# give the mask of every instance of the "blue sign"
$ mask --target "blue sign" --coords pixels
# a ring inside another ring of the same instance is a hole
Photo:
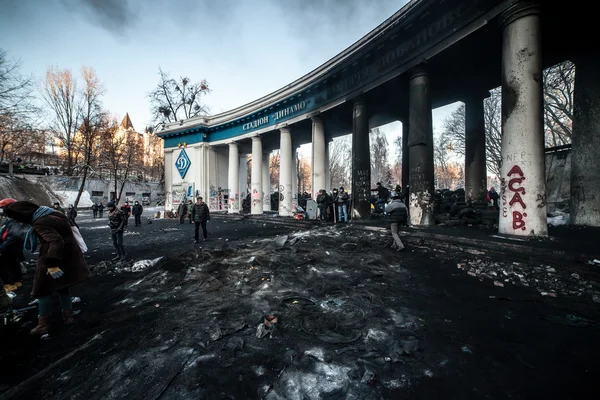
[[[182,149],[178,157],[175,162],[176,167],[179,172],[182,179],[184,178],[190,166],[191,162],[185,150],[186,149]]]

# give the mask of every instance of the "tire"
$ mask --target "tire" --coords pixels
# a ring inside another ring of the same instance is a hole
[[[461,217],[461,219],[462,221],[467,224],[479,224],[481,223],[481,219],[475,214],[466,214]]]
[[[459,218],[467,214],[472,214],[476,215],[476,212],[474,208],[468,207],[466,207],[462,209],[457,214]]]
[[[435,218],[436,222],[440,222],[450,220],[451,217],[449,213],[443,213],[435,216]]]

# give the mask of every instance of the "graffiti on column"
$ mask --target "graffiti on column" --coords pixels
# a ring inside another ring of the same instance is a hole
[[[253,189],[251,194],[252,204],[253,208],[254,207],[261,203],[262,198],[261,193],[259,193],[257,189]]]
[[[356,188],[352,188],[357,192],[357,199],[367,201],[369,200],[370,189],[369,174],[369,170],[357,170],[356,173],[357,180],[355,181]]]
[[[218,209],[218,194],[215,186],[213,185],[209,185],[209,208],[214,209]]]
[[[508,189],[510,199],[507,204],[512,208],[517,205],[522,209],[521,211],[517,210],[512,210],[512,225],[513,229],[520,229],[524,231],[526,230],[526,221],[527,213],[525,212],[526,208],[526,204],[521,196],[526,194],[525,188],[521,185],[526,178],[522,170],[518,165],[514,165],[510,170],[507,175],[509,179],[508,184],[504,183]],[[503,196],[503,217],[507,217],[506,206],[506,196]]]

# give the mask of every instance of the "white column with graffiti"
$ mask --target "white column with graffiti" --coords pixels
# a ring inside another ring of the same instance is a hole
[[[548,232],[547,225],[544,156],[542,76],[541,33],[539,9],[530,3],[520,2],[510,8],[504,15],[502,62],[502,154],[501,183],[501,207],[499,225],[499,232],[504,234],[545,236]]]
[[[327,161],[326,152],[326,148],[324,128],[322,119],[319,115],[312,117],[312,194],[313,194],[312,198],[316,200],[319,190],[326,189],[326,159]]]
[[[251,181],[251,215],[263,214],[262,186],[262,170],[263,166],[262,151],[262,142],[260,136],[254,136],[252,139],[252,158]]]
[[[280,128],[280,165],[279,188],[279,216],[292,216],[292,167],[293,161],[291,133],[289,127]]]
[[[240,209],[239,182],[239,163],[240,163],[238,146],[237,143],[229,143],[229,156],[228,179],[229,196],[228,197],[228,213],[239,213]]]
[[[270,170],[270,152],[263,154],[262,169],[262,185],[263,207],[263,211],[271,211],[271,193]]]

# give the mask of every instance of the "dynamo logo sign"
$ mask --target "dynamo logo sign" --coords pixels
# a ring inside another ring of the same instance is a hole
[[[185,151],[185,149],[182,149],[178,157],[175,162],[175,166],[179,172],[182,179],[184,178],[190,166],[191,162]]]

